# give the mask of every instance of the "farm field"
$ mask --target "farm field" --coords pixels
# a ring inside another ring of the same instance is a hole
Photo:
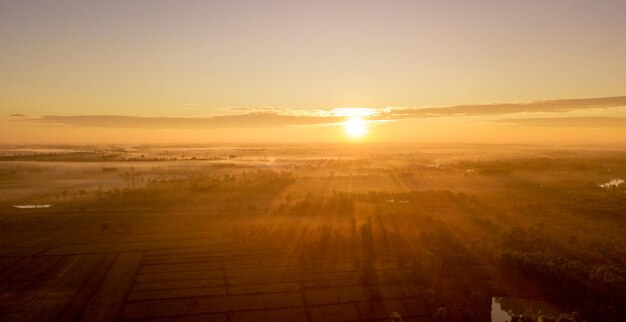
[[[308,150],[284,146],[255,146],[239,148],[155,147],[129,150],[87,147],[55,151],[5,147],[0,158],[0,321],[389,321],[393,313],[408,321],[455,321],[497,321],[499,314],[523,314],[537,317],[541,314],[569,314],[573,312],[591,321],[616,321],[624,311],[626,255],[626,197],[622,180],[626,175],[626,155],[623,151],[576,148],[473,146],[416,146],[391,148],[326,146]],[[528,303],[540,303],[541,311]]]

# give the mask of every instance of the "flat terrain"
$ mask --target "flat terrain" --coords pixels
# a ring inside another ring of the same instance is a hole
[[[5,147],[0,157],[0,309],[1,321],[363,321],[388,321],[394,311],[406,321],[440,321],[443,310],[448,321],[490,321],[494,297],[504,309],[536,319],[539,313],[525,302],[543,303],[543,312],[578,313],[590,321],[619,321],[624,311],[626,255],[626,196],[622,179],[626,179],[626,153],[619,149],[474,146],[380,147],[269,147],[45,147]]]

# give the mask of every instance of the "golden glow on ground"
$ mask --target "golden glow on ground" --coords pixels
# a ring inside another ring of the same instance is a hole
[[[359,138],[367,134],[367,126],[366,122],[363,118],[356,116],[351,117],[343,123],[345,132],[349,137],[354,138]]]

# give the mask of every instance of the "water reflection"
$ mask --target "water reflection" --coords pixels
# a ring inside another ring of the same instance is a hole
[[[624,183],[624,180],[622,179],[613,179],[603,184],[600,184],[599,187],[607,189],[614,188],[616,188],[623,183]]]
[[[500,302],[500,298],[496,298],[492,297],[491,310],[491,322],[505,322],[510,321],[511,317],[511,315],[507,312],[502,309]]]
[[[550,304],[539,300],[535,300],[512,297],[492,297],[491,312],[491,322],[505,322],[512,321],[514,317],[518,317],[522,316],[536,320],[541,316],[558,316],[558,312],[557,308]]]
[[[48,208],[52,206],[53,205],[47,204],[40,204],[32,205],[28,204],[30,205],[13,205],[14,208],[25,209],[42,208]]]

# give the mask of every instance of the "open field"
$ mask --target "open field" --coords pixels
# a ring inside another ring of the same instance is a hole
[[[444,310],[448,321],[489,321],[495,315],[493,305],[538,319],[537,307],[550,314],[577,312],[589,321],[621,321],[626,311],[626,187],[626,154],[623,150],[528,146],[387,146],[383,147],[335,146],[298,147],[286,146],[206,147],[2,147],[0,168],[0,320],[5,321],[358,321],[388,321],[395,311],[406,321],[440,321]]]

